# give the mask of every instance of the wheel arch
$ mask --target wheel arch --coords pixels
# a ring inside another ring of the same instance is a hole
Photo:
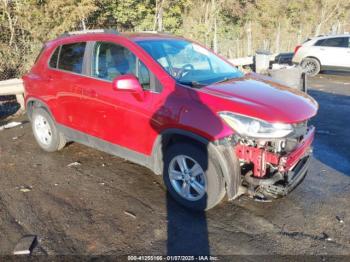
[[[304,57],[301,61],[301,64],[305,59],[310,58],[317,60],[320,65],[321,68],[322,64],[320,60],[320,59],[315,56],[308,56]]]
[[[46,103],[41,100],[37,98],[28,98],[26,102],[27,115],[28,115],[29,120],[31,120],[32,115],[34,108],[42,108],[46,110],[50,115],[55,122],[55,119],[49,107]]]
[[[197,145],[207,151],[210,156],[214,158],[220,169],[224,179],[226,187],[226,191],[229,199],[233,199],[237,194],[241,181],[239,164],[236,155],[234,154],[233,145],[222,143],[219,141],[210,141],[200,135],[187,131],[179,129],[169,129],[158,135],[153,147],[151,161],[151,168],[155,174],[160,175],[163,173],[164,161],[163,157],[166,150],[172,143],[183,142]]]
[[[205,148],[209,141],[205,138],[191,132],[175,128],[171,128],[164,131],[158,135],[154,143],[152,151],[152,158],[151,165],[154,172],[158,175],[162,174],[163,170],[163,156],[167,148],[173,144],[177,142],[183,142],[194,143],[200,147]]]

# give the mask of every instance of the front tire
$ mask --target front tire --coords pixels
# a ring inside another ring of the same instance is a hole
[[[225,194],[225,185],[222,173],[214,160],[209,155],[206,149],[201,149],[200,147],[188,144],[174,144],[165,152],[165,159],[163,176],[164,182],[171,196],[179,203],[188,208],[198,210],[207,210],[214,207],[221,201]]]
[[[54,122],[50,115],[45,109],[41,108],[34,108],[31,119],[32,128],[34,136],[39,146],[44,150],[48,152],[52,152],[60,150],[65,146],[66,140],[63,134],[58,131]]]
[[[320,71],[321,67],[320,63],[317,59],[313,58],[305,58],[301,63],[301,67],[305,73],[309,76],[316,76]]]

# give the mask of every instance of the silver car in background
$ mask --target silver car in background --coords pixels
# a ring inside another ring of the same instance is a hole
[[[308,75],[313,76],[317,75],[321,70],[349,71],[350,71],[350,35],[348,34],[346,35],[337,35],[321,36],[306,40],[305,42],[295,48],[293,59],[293,63],[299,64]]]

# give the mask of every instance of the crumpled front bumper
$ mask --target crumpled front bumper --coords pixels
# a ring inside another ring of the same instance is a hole
[[[315,133],[315,129],[312,125],[308,130],[302,141],[298,145],[294,150],[286,155],[281,155],[277,153],[269,152],[262,148],[258,148],[239,144],[235,148],[236,154],[240,160],[242,160],[247,163],[252,163],[254,166],[253,175],[254,177],[263,178],[266,174],[267,164],[271,164],[278,167],[279,172],[286,172],[293,168],[299,161],[302,158],[309,153],[314,137]]]
[[[267,198],[276,198],[283,197],[285,196],[296,188],[303,180],[307,174],[309,167],[311,158],[311,154],[301,159],[295,167],[291,170],[287,172],[286,177],[287,179],[281,183],[260,186],[259,191]]]
[[[237,145],[235,149],[238,158],[242,161],[253,164],[253,170],[247,173],[244,178],[247,183],[252,187],[254,187],[254,193],[261,193],[267,198],[276,198],[285,196],[301,183],[307,173],[311,157],[312,148],[311,145],[313,141],[315,133],[315,127],[309,127],[308,130],[303,139],[293,151],[285,155],[281,155],[267,151],[263,149],[242,145]],[[277,167],[278,171],[273,174],[267,174],[268,170],[268,164]]]

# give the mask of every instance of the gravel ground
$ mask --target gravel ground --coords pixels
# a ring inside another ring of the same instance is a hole
[[[350,132],[350,76],[321,75],[310,80],[310,92],[320,104],[319,115],[311,121],[317,128],[313,159],[309,174],[301,185],[288,197],[269,203],[259,203],[244,197],[232,202],[224,202],[207,213],[195,213],[185,210],[168,197],[161,184],[159,178],[146,169],[137,165],[75,143],[71,144],[60,152],[48,154],[39,149],[35,142],[28,121],[21,126],[0,131],[0,255],[10,254],[19,239],[26,234],[36,234],[39,239],[39,246],[34,250],[34,254],[60,255],[64,254],[119,255],[181,254],[244,255],[278,254],[285,255],[350,255],[350,179],[350,141],[347,137]],[[11,121],[26,121],[25,117],[11,119]],[[76,161],[79,165],[66,167]]]

